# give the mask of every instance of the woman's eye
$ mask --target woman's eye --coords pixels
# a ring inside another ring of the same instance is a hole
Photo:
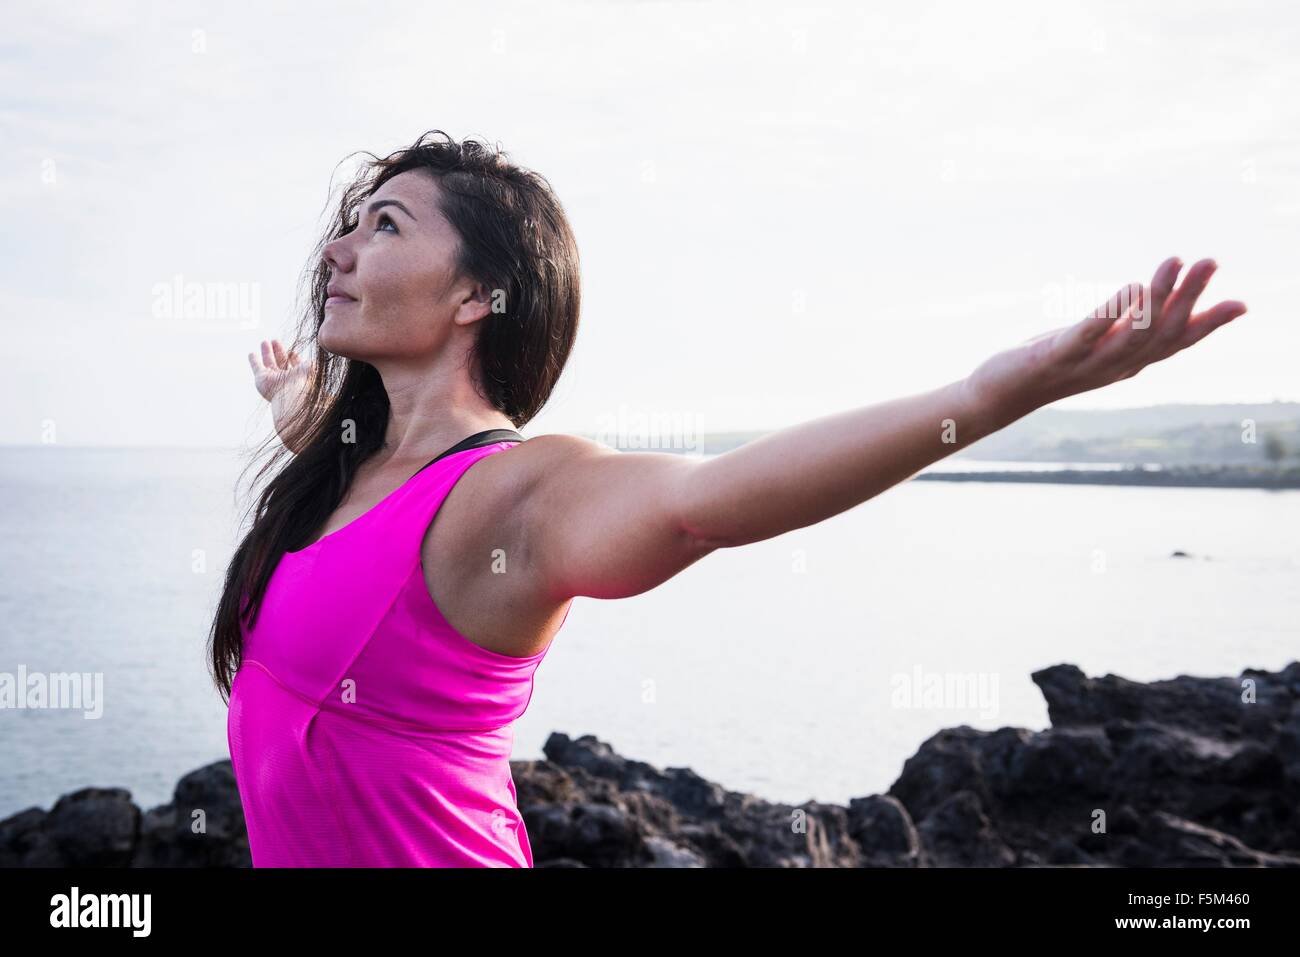
[[[376,231],[379,231],[379,227],[386,223],[393,226],[393,232],[398,232],[395,222],[386,213],[382,213],[378,215]]]

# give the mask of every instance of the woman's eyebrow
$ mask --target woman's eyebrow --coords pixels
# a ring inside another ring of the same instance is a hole
[[[397,207],[407,214],[412,220],[417,221],[417,219],[404,204],[397,200],[393,199],[376,200],[369,205],[367,210],[368,214],[373,214],[379,209],[385,206],[392,205]]]

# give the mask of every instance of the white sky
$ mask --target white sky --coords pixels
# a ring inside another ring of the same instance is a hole
[[[39,443],[50,421],[60,444],[238,445],[271,427],[245,359],[261,339],[288,334],[298,279],[349,152],[389,153],[431,128],[492,139],[552,181],[575,226],[583,262],[584,308],[578,345],[549,407],[524,432],[594,431],[619,413],[690,417],[693,429],[772,428],[948,383],[1000,349],[1081,316],[1125,282],[1144,281],[1167,254],[1220,261],[1205,300],[1243,299],[1251,312],[1196,347],[1123,383],[1060,403],[1067,408],[1299,399],[1296,255],[1300,252],[1300,15],[1284,4],[984,3],[762,3],[320,3],[8,3],[0,52],[0,123],[2,443]],[[180,275],[185,282],[242,284],[260,295],[257,326],[232,318],[155,318],[155,286]]]

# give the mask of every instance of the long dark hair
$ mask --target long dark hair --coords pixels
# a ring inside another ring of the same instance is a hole
[[[440,187],[440,210],[459,235],[459,271],[494,291],[494,310],[480,321],[472,358],[477,389],[518,428],[533,418],[548,399],[572,350],[580,313],[580,272],[576,242],[560,202],[545,177],[512,163],[500,148],[471,138],[458,142],[438,129],[422,134],[412,145],[382,158],[372,153],[343,192],[334,220],[316,248],[303,276],[310,280],[309,302],[303,311],[292,348],[315,357],[315,370],[293,417],[282,429],[283,446],[273,433],[254,455],[273,445],[275,452],[257,474],[254,485],[293,448],[300,449],[269,481],[257,501],[252,525],[232,556],[208,640],[212,677],[226,702],[243,653],[242,621],[254,625],[270,578],[283,553],[305,547],[341,503],[359,466],[383,445],[389,416],[389,399],[374,365],[325,352],[315,338],[323,319],[330,269],[323,255],[326,244],[356,228],[363,201],[393,176],[417,168],[433,173]]]

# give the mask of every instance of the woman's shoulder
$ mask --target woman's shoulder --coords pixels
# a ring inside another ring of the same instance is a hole
[[[609,451],[608,446],[584,436],[565,433],[549,433],[528,438],[515,447],[515,451],[528,450],[533,456],[560,456],[564,457],[587,454],[597,454],[602,451]]]
[[[559,433],[550,433],[527,438],[510,447],[476,459],[466,473],[456,484],[455,493],[467,513],[506,519],[528,501],[532,493],[545,486],[548,478],[553,479],[562,467],[609,450],[606,446],[581,436]]]
[[[530,506],[549,497],[546,492],[556,482],[570,481],[583,463],[614,452],[607,446],[583,436],[561,433],[552,433],[529,437],[515,445],[477,460],[458,483],[454,492],[458,501],[457,511],[463,515],[485,517],[487,522],[466,521],[468,526],[509,524],[522,519]]]
[[[577,465],[583,461],[613,452],[608,446],[584,436],[561,433],[551,433],[531,437],[508,450],[509,457],[503,456],[499,465],[502,471],[511,470],[530,486],[553,476],[559,468]]]

